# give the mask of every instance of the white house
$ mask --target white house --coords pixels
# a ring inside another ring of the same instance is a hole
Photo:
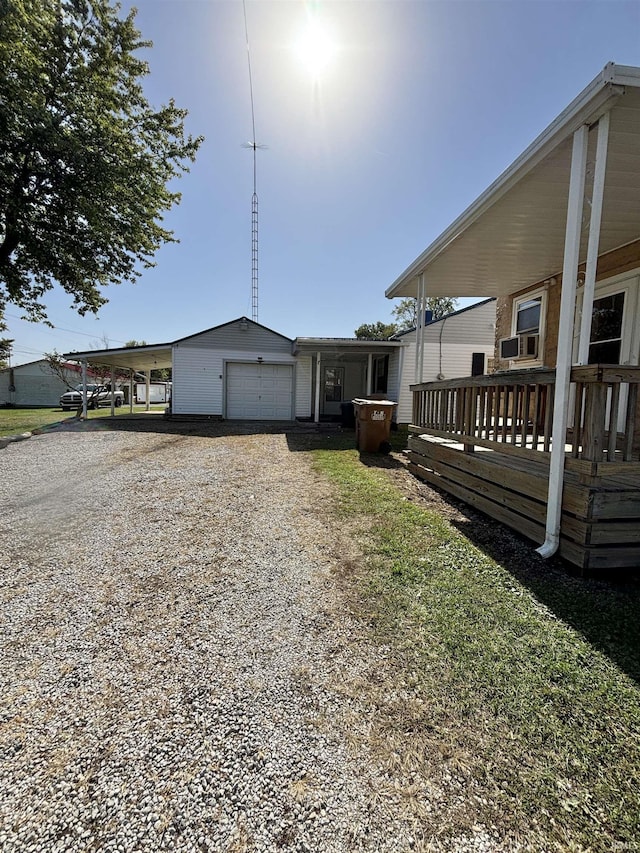
[[[490,361],[494,358],[495,344],[496,304],[495,299],[489,298],[454,312],[442,318],[425,323],[422,359],[420,356],[416,330],[412,329],[397,336],[397,340],[406,344],[406,348],[395,352],[391,357],[389,371],[391,375],[400,377],[392,398],[398,402],[397,421],[406,425],[412,422],[413,396],[409,386],[415,382],[427,382],[488,373]]]
[[[60,396],[68,389],[68,385],[58,376],[52,372],[46,360],[42,359],[36,361],[0,370],[0,405],[8,404],[21,407],[53,407],[58,405]],[[76,364],[66,364],[65,370],[71,378],[75,372],[80,383],[80,367]]]
[[[146,371],[166,367],[172,368],[172,389],[171,412],[176,417],[193,415],[238,420],[290,421],[300,419],[319,421],[341,417],[342,405],[356,397],[378,394],[399,402],[398,423],[409,422],[411,414],[409,385],[426,377],[453,376],[468,373],[474,364],[477,374],[486,371],[487,358],[493,355],[495,301],[489,299],[428,324],[427,343],[423,348],[421,362],[416,361],[416,330],[408,331],[391,340],[367,340],[299,337],[293,340],[247,318],[242,317],[170,343],[81,353],[69,353],[64,356],[88,364],[95,360],[119,370]]]

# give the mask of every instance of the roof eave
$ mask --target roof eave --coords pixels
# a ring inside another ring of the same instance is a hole
[[[637,68],[630,66],[618,66],[609,62],[602,71],[496,180],[434,241],[426,249],[385,291],[386,298],[395,298],[414,294],[416,279],[425,272],[431,262],[471,225],[483,215],[503,196],[518,183],[559,144],[570,136],[583,124],[593,124],[624,91],[624,86],[640,86],[640,74]],[[465,296],[469,294],[461,292],[447,292],[451,296]]]

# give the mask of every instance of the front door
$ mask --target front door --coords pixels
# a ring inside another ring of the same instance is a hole
[[[345,370],[344,366],[324,367],[322,392],[323,396],[323,414],[332,416],[341,414],[340,404],[344,401],[345,375]]]

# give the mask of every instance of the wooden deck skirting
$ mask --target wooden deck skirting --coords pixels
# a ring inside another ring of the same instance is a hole
[[[408,455],[410,470],[419,477],[461,499],[540,544],[544,541],[555,370],[528,370],[414,386],[414,424],[409,429]],[[584,570],[640,567],[640,458],[635,437],[640,367],[590,365],[573,369],[573,425],[567,434],[560,550],[561,557]]]

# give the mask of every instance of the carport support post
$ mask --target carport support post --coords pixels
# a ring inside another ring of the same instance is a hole
[[[314,419],[315,423],[319,423],[320,409],[320,391],[321,369],[321,352],[319,350],[316,357],[316,379],[315,398]]]
[[[150,412],[150,377],[151,369],[149,368],[146,372],[146,404],[145,411]]]
[[[110,375],[111,399],[111,416],[114,417],[115,415],[115,368],[111,367]]]
[[[372,380],[373,378],[372,374],[373,360],[373,354],[369,352],[368,356],[367,369],[367,396],[371,395],[373,390],[373,384]]]
[[[131,415],[133,412],[133,377],[134,373],[133,369],[130,369],[129,382],[129,409]]]
[[[82,415],[83,419],[87,419],[87,359],[85,358],[81,360],[82,370],[82,384],[83,388],[82,397]]]
[[[552,556],[558,549],[560,541],[565,458],[565,452],[572,354],[576,293],[576,282],[579,258],[588,140],[588,127],[583,125],[573,134],[573,143],[566,226],[557,354],[552,433],[552,445],[550,462],[545,541],[536,551],[545,559]]]

